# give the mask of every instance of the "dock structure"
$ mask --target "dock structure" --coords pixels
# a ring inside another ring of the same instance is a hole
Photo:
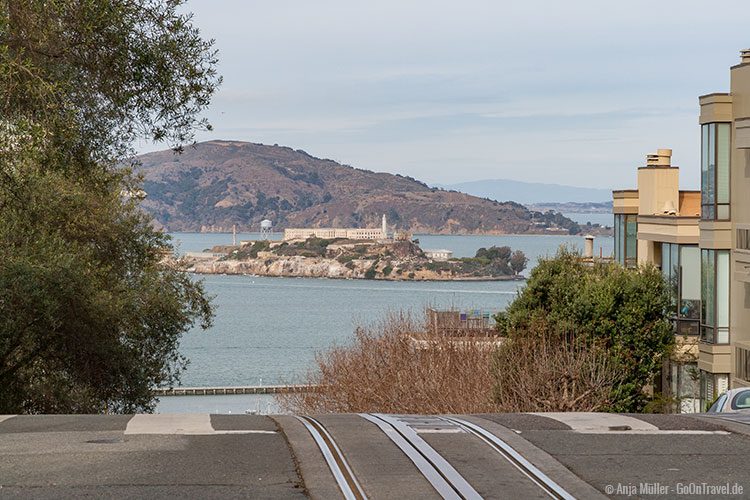
[[[315,390],[315,386],[307,385],[276,385],[272,386],[238,386],[216,387],[179,387],[167,388],[161,387],[153,390],[154,396],[183,396],[206,395],[232,395],[255,394],[274,394],[287,393],[310,392]]]

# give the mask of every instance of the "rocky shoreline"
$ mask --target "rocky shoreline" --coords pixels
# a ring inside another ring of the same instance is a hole
[[[351,269],[341,266],[337,261],[329,259],[313,259],[302,257],[297,257],[290,259],[277,260],[271,266],[258,259],[231,262],[227,261],[197,262],[188,269],[191,273],[202,275],[237,275],[267,277],[302,278],[353,279],[389,281],[456,281],[471,282],[494,281],[522,281],[526,278],[522,275],[502,276],[463,276],[449,277],[437,272],[426,270],[416,272],[413,277],[401,275],[386,275],[380,274],[370,278],[364,276],[370,267],[366,265]]]
[[[335,241],[310,239],[306,241],[292,242],[257,242],[239,247],[217,247],[206,253],[189,255],[182,258],[183,264],[191,273],[206,275],[240,275],[299,278],[362,279],[389,281],[512,281],[525,279],[520,273],[512,271],[510,265],[510,248],[480,250],[475,258],[465,259],[436,260],[428,258],[417,245],[410,241],[390,242]]]

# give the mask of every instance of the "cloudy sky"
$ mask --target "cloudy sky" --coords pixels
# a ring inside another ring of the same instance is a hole
[[[207,114],[216,129],[198,139],[230,139],[284,145],[362,168],[399,173],[435,183],[501,178],[606,188],[635,187],[635,168],[643,163],[646,154],[659,147],[673,147],[675,162],[682,167],[682,188],[698,187],[699,136],[697,95],[728,89],[728,67],[739,62],[739,50],[750,46],[746,0],[712,2],[685,0],[572,1],[434,0],[189,0],[187,5],[204,36],[216,39],[224,82]]]

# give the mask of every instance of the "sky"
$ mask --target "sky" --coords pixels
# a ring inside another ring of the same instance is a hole
[[[510,179],[612,189],[635,188],[636,167],[645,164],[645,155],[659,148],[673,148],[673,163],[681,166],[681,188],[699,188],[699,156],[698,95],[729,90],[729,66],[739,63],[739,50],[750,47],[749,12],[744,1],[699,2],[690,0],[567,1],[441,0],[188,0],[187,5],[204,37],[216,40],[224,82],[206,113],[215,130],[198,134],[197,140],[226,139],[283,145],[360,168],[408,175],[430,183],[448,183],[486,179]],[[141,144],[142,152],[164,148]]]

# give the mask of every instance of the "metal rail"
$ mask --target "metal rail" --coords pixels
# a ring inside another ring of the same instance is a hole
[[[391,416],[382,414],[360,414],[360,416],[375,424],[403,451],[435,489],[442,498],[454,500],[477,499],[482,498],[479,494],[449,463],[428,444],[408,425]]]
[[[307,428],[323,455],[344,497],[348,500],[366,500],[367,496],[362,488],[340,449],[330,434],[320,422],[313,418],[308,416],[297,416],[296,418]]]
[[[440,417],[445,421],[450,422],[458,426],[464,430],[474,435],[486,443],[500,454],[552,498],[562,500],[575,500],[575,498],[530,462],[514,449],[494,434],[475,424],[458,418],[450,417]]]

